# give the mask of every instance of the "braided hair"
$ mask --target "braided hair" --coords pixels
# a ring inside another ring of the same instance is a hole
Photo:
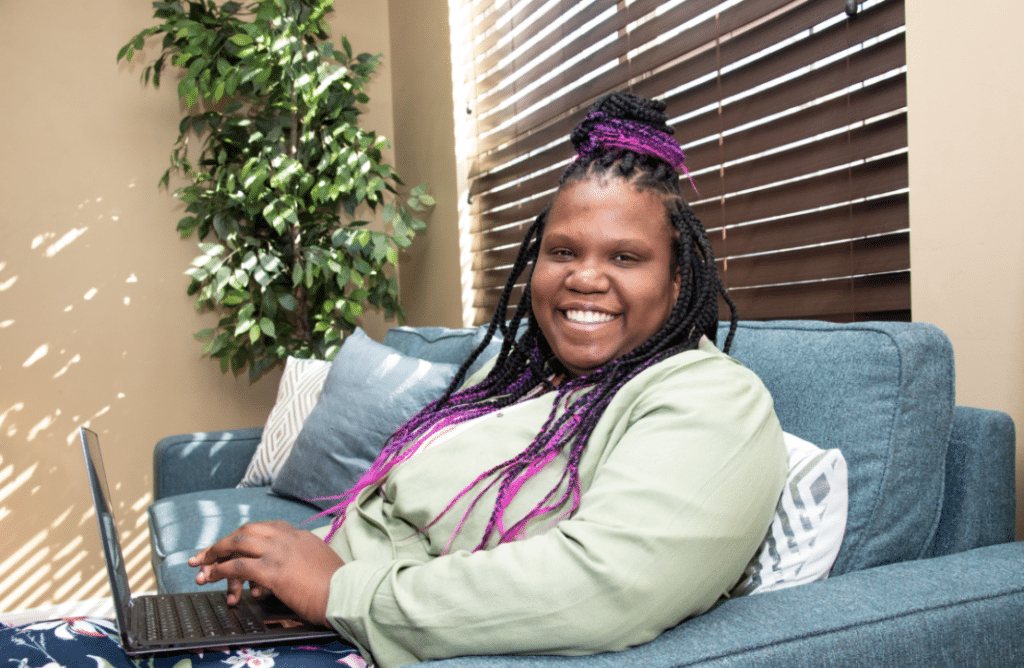
[[[369,470],[325,514],[336,515],[327,540],[342,526],[348,506],[365,489],[378,485],[392,468],[411,457],[423,442],[446,428],[515,404],[540,385],[557,393],[551,411],[536,437],[521,453],[484,472],[463,489],[424,530],[432,526],[461,500],[472,494],[472,500],[446,546],[446,552],[479,500],[496,486],[497,499],[476,549],[521,538],[529,522],[546,516],[552,524],[576,512],[581,495],[578,465],[588,440],[604,410],[622,386],[650,366],[680,352],[697,348],[703,335],[715,341],[718,322],[718,298],[721,294],[731,310],[730,330],[723,348],[727,353],[737,325],[736,307],[722,286],[705,230],[680,193],[678,169],[685,171],[682,152],[671,136],[673,129],[666,124],[665,104],[625,93],[613,93],[597,101],[570,136],[578,156],[563,172],[558,188],[588,179],[612,177],[662,195],[668,223],[672,229],[672,269],[682,281],[678,297],[663,327],[641,345],[582,376],[553,385],[548,378],[562,370],[540,328],[531,307],[531,280],[527,282],[512,318],[505,320],[512,291],[524,272],[536,262],[551,204],[536,218],[527,231],[484,338],[459,369],[445,393],[414,416],[393,435]],[[562,454],[567,462],[561,476],[546,496],[523,517],[507,521],[506,510],[524,483]],[[490,373],[479,383],[459,391],[470,367],[499,331],[504,340]]]

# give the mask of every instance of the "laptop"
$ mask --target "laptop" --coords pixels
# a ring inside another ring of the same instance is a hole
[[[241,601],[235,606],[228,606],[224,589],[189,593],[131,596],[126,568],[115,522],[97,434],[83,427],[80,434],[107,567],[117,624],[124,650],[130,657],[186,650],[273,644],[287,644],[340,638],[335,630],[306,622],[274,597],[254,599],[246,588]]]

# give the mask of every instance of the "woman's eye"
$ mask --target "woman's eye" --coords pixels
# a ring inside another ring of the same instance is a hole
[[[635,262],[639,259],[635,256],[630,254],[617,254],[613,259],[618,262],[622,262],[627,263]]]

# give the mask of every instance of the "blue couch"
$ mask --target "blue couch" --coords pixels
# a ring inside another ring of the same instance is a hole
[[[936,327],[920,323],[876,323],[836,324],[806,321],[741,322],[731,354],[757,373],[772,393],[783,429],[825,448],[841,448],[849,469],[849,512],[846,536],[829,579],[770,593],[731,599],[703,615],[680,624],[652,642],[626,651],[585,657],[466,657],[437,662],[449,668],[643,665],[655,667],[906,666],[1020,666],[1024,661],[1024,547],[1014,541],[1014,424],[1005,413],[955,405],[953,352],[947,337]],[[259,428],[168,437],[156,446],[154,465],[155,502],[149,512],[154,565],[161,591],[180,591],[195,587],[185,557],[246,521],[282,518],[296,523],[307,519],[316,509],[257,488],[235,489],[260,438]],[[479,331],[397,328],[383,342],[410,355],[433,361],[457,361],[464,357]]]

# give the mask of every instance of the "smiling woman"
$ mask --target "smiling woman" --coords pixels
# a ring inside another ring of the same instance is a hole
[[[637,347],[663,328],[679,295],[680,278],[672,256],[672,233],[661,194],[637,189],[620,179],[593,179],[575,183],[562,190],[551,209],[532,279],[532,311],[555,357],[574,376],[582,376]]]

